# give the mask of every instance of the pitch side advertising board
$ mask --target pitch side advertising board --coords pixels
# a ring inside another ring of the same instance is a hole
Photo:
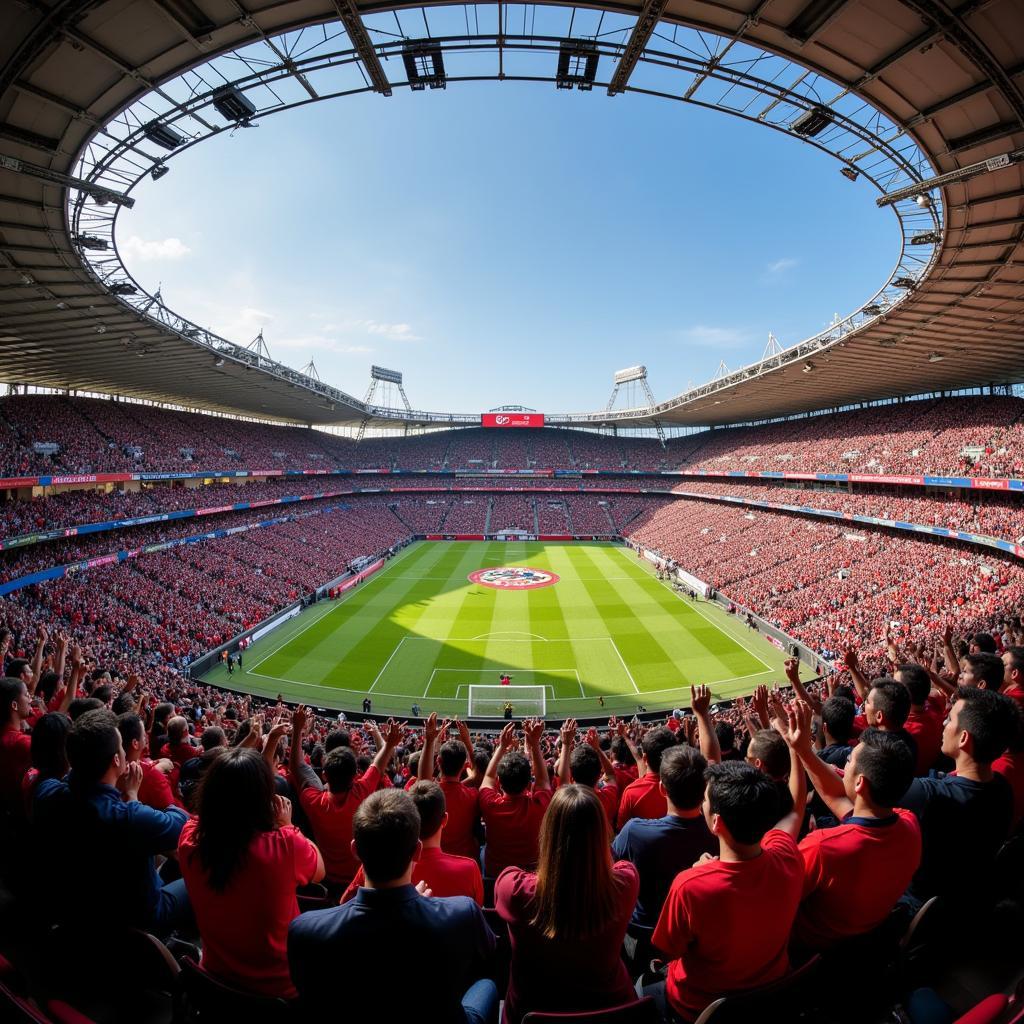
[[[518,413],[510,412],[508,413],[484,413],[481,417],[481,426],[495,428],[538,428],[544,426],[544,413]]]

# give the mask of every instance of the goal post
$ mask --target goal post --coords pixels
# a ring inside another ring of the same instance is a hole
[[[502,719],[505,715],[506,705],[512,704],[512,718],[545,718],[547,687],[540,685],[469,685],[468,690],[468,713],[469,717]]]

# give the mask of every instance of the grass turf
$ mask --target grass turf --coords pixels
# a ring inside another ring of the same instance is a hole
[[[555,544],[526,542],[422,542],[405,549],[380,572],[338,601],[318,604],[252,645],[244,654],[244,667],[230,676],[220,664],[205,676],[206,681],[259,694],[304,701],[318,707],[359,708],[364,695],[372,698],[374,712],[409,716],[413,702],[426,712],[466,716],[469,684],[496,685],[501,671],[509,670],[514,685],[546,686],[549,717],[634,712],[640,703],[650,710],[688,703],[688,685],[707,682],[718,699],[750,692],[759,683],[783,678],[783,653],[717,606],[683,599],[655,578],[650,565],[622,546],[596,543]],[[529,566],[558,574],[557,584],[527,591],[502,591],[468,581],[470,572],[501,566]]]

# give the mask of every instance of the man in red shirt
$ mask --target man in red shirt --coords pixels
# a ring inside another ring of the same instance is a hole
[[[1003,693],[1015,701],[1024,711],[1024,647],[1008,647],[1003,653],[1004,676]]]
[[[796,727],[787,733],[787,739],[807,770],[817,791],[841,824],[809,833],[799,844],[804,863],[803,897],[794,930],[794,938],[804,947],[815,950],[827,949],[843,939],[869,932],[884,921],[911,882],[921,860],[921,831],[913,812],[895,808],[914,777],[914,756],[897,735],[872,728],[864,731],[847,764],[842,778],[812,750],[811,709],[801,700],[793,712]]]
[[[167,741],[159,752],[159,757],[170,759],[179,770],[184,762],[196,756],[198,752],[190,741],[188,730],[188,720],[181,715],[170,718],[167,725]]]
[[[467,857],[448,854],[443,851],[442,839],[448,820],[444,794],[440,786],[432,781],[418,780],[408,791],[416,806],[420,821],[421,854],[414,864],[412,879],[413,886],[423,881],[434,897],[468,896],[482,907],[484,897],[481,871],[478,860]],[[339,902],[345,903],[356,895],[360,887],[365,886],[365,875],[361,866]]]
[[[303,706],[293,712],[289,773],[291,784],[299,795],[299,801],[311,825],[316,843],[322,854],[326,868],[326,881],[339,892],[349,884],[357,871],[358,863],[352,849],[352,819],[360,803],[377,789],[384,768],[389,762],[403,735],[403,727],[390,719],[381,732],[383,742],[372,764],[360,777],[356,779],[356,759],[351,749],[341,746],[331,751],[323,763],[327,782],[326,789],[311,767],[304,762],[302,740],[310,715]]]
[[[473,751],[470,733],[464,722],[455,722],[461,739],[442,743],[439,754],[441,775],[440,784],[445,800],[448,820],[441,837],[441,848],[444,852],[478,860],[480,844],[477,835],[479,823],[479,788],[460,781],[467,762],[473,766],[467,782],[473,782],[477,771],[472,760]],[[424,779],[431,779],[434,771],[426,765],[433,762],[433,752],[436,740],[443,735],[449,723],[445,722],[440,728],[436,728],[436,714],[431,714],[426,722],[424,732],[424,746],[420,755],[419,776]]]
[[[479,795],[480,810],[486,830],[485,873],[493,878],[510,865],[532,870],[537,864],[540,825],[551,797],[551,790],[546,763],[539,747],[544,728],[543,721],[525,720],[522,727],[530,760],[516,749],[515,726],[512,722],[504,727],[481,784]],[[535,782],[530,790],[531,763]]]
[[[660,790],[659,770],[663,752],[675,745],[675,735],[665,727],[657,727],[647,732],[641,743],[642,755],[638,768],[639,775],[636,781],[626,786],[622,794],[618,810],[617,825],[620,830],[632,817],[651,818],[662,818],[667,812],[667,803],[664,795]]]
[[[917,747],[915,775],[922,776],[928,772],[940,754],[945,713],[944,703],[929,702],[932,685],[928,672],[920,665],[911,663],[900,666],[897,672],[897,680],[906,687],[910,695],[911,709],[903,727],[913,738]]]
[[[133,712],[127,712],[117,717],[117,724],[128,763],[139,762],[142,769],[142,780],[138,796],[139,801],[157,810],[163,810],[171,806],[184,806],[174,793],[171,781],[172,776],[176,782],[177,768],[168,758],[155,762],[148,757],[148,743],[144,726],[140,716]]]
[[[31,766],[31,735],[24,731],[24,723],[30,715],[32,710],[29,692],[23,679],[7,677],[0,679],[0,808],[22,816],[25,810],[21,794],[22,781]]]
[[[709,765],[703,808],[705,819],[720,845],[718,858],[705,854],[696,865],[679,873],[672,884],[653,935],[653,944],[671,958],[666,979],[644,986],[643,995],[652,995],[662,1008],[683,1020],[694,1020],[711,1001],[729,992],[760,986],[781,978],[789,971],[788,942],[801,897],[803,882],[803,860],[793,837],[798,833],[806,799],[805,775],[797,766],[791,773],[794,810],[780,820],[780,799],[777,785],[749,763],[727,762]]]

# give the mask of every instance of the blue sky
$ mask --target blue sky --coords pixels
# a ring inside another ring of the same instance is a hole
[[[136,209],[121,213],[117,242],[132,273],[150,291],[160,283],[170,308],[242,344],[262,329],[274,358],[300,369],[312,356],[323,379],[361,397],[373,363],[401,370],[414,407],[472,412],[511,402],[554,413],[604,407],[615,369],[644,362],[659,401],[712,377],[723,359],[731,369],[759,359],[770,331],[791,346],[862,303],[883,283],[899,252],[893,214],[875,209],[871,186],[845,181],[833,160],[788,137],[725,115],[655,98],[560,92],[548,84],[452,83],[447,90],[327,101],[262,119],[258,127],[213,139],[171,161],[171,174],[138,188]]]

